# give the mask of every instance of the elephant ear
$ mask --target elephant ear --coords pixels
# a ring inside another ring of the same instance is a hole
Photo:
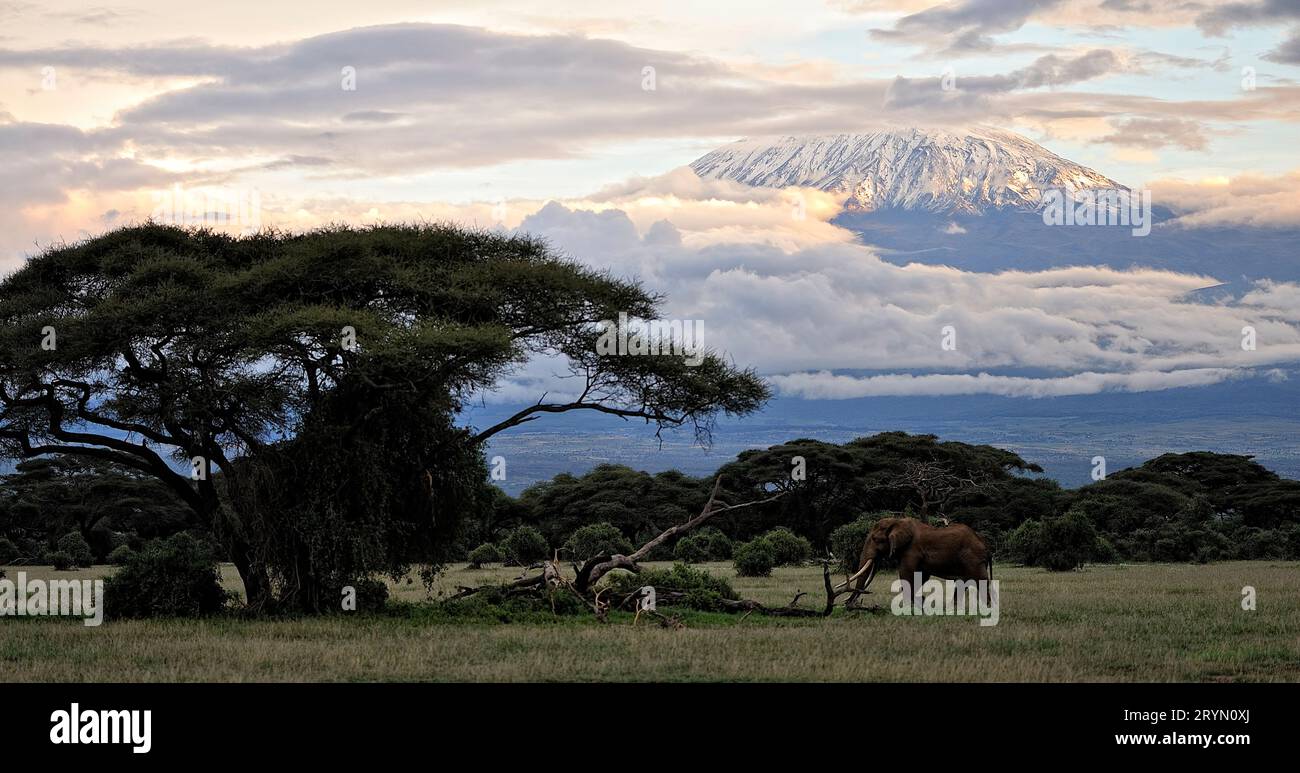
[[[906,520],[900,520],[892,526],[891,526],[887,534],[890,546],[889,558],[893,559],[898,551],[904,549],[912,541],[913,535],[913,529],[911,523]]]

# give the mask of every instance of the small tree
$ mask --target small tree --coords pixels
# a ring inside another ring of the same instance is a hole
[[[516,528],[507,533],[500,545],[505,558],[521,566],[525,566],[549,557],[549,547],[545,539],[537,529],[531,526],[523,525]]]
[[[1050,571],[1070,571],[1080,567],[1086,563],[1104,557],[1104,550],[1098,532],[1089,518],[1079,510],[1072,510],[1061,516],[1045,519],[1041,521],[1026,521],[1011,534],[1010,544],[1013,559],[1028,565],[1042,566]]]
[[[705,540],[707,545],[709,560],[728,560],[732,558],[733,548],[733,542],[722,531],[714,527],[706,527],[698,532],[697,536]]]
[[[112,565],[122,565],[128,562],[131,557],[135,555],[135,551],[127,545],[120,545],[112,550],[107,558],[107,562]]]
[[[796,565],[806,560],[811,556],[812,550],[811,544],[807,538],[797,535],[786,527],[779,527],[768,532],[764,537],[772,546],[776,564],[781,566]]]
[[[769,576],[776,562],[775,551],[771,543],[764,538],[760,537],[741,545],[735,549],[733,561],[738,575],[748,577],[764,577]]]
[[[494,545],[490,543],[484,543],[470,552],[468,556],[468,561],[471,567],[475,568],[479,568],[484,564],[501,562],[502,558],[500,550]]]
[[[633,549],[631,544],[618,528],[607,522],[602,522],[579,527],[566,541],[564,546],[568,552],[569,557],[577,561],[583,561],[590,558],[603,555],[631,553]]]
[[[1039,548],[1041,564],[1051,571],[1069,571],[1080,567],[1085,563],[1096,558],[1101,552],[1099,536],[1092,522],[1082,512],[1070,511],[1063,516],[1046,519],[1043,523],[1039,537]]]
[[[710,556],[708,540],[698,535],[691,535],[680,538],[674,548],[674,556],[677,561],[688,564],[699,563],[709,560]]]
[[[1008,539],[1008,549],[1011,560],[1024,565],[1031,566],[1038,565],[1041,540],[1042,523],[1037,520],[1026,520],[1017,527],[1010,535]]]
[[[77,567],[92,567],[94,557],[88,542],[79,532],[71,532],[60,538],[57,542],[57,551],[67,554],[73,565]]]

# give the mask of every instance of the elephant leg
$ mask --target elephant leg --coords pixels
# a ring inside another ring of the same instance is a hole
[[[904,558],[899,564],[899,578],[909,590],[911,594],[914,611],[920,608],[920,599],[921,587],[928,578],[926,573],[918,567],[917,562]]]

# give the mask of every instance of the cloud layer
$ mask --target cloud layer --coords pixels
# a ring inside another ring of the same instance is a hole
[[[1083,266],[1036,272],[979,273],[919,264],[900,266],[882,261],[870,248],[842,239],[809,244],[782,236],[793,214],[784,207],[755,208],[741,226],[733,221],[745,192],[709,189],[684,169],[663,178],[646,180],[620,191],[626,201],[672,197],[675,214],[641,227],[619,208],[584,209],[591,202],[550,203],[521,220],[520,229],[548,238],[554,248],[581,261],[639,279],[667,295],[666,319],[702,320],[706,343],[769,376],[782,393],[818,399],[880,395],[984,393],[1034,397],[1120,390],[1139,391],[1211,384],[1300,361],[1300,286],[1263,281],[1237,302],[1203,303],[1189,300],[1188,293],[1219,283],[1219,278],[1146,270],[1123,271]],[[1242,349],[1244,327],[1255,330],[1255,349]],[[744,241],[731,238],[736,229],[750,234]]]

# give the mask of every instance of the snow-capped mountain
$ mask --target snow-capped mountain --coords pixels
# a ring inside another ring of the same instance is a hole
[[[689,165],[701,177],[727,179],[762,187],[802,186],[849,194],[846,209],[868,211],[892,207],[943,213],[980,213],[989,209],[1037,210],[1045,191],[1055,189],[1073,193],[1087,189],[1125,189],[1120,184],[1091,169],[1062,158],[1021,135],[1000,129],[978,128],[959,133],[930,129],[902,129],[867,133],[749,139],[722,146]]]

